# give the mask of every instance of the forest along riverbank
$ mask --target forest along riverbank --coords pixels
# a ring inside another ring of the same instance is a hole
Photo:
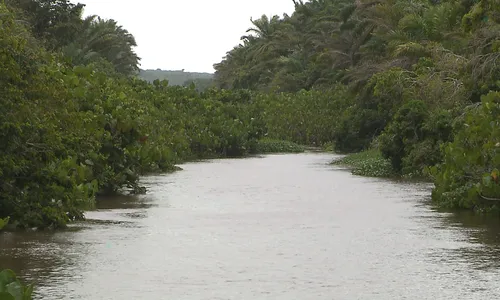
[[[100,209],[87,215],[91,221],[75,231],[10,233],[0,234],[0,266],[15,269],[27,281],[36,283],[36,299],[159,299],[167,297],[174,299],[260,299],[264,297],[276,299],[415,299],[491,299],[500,297],[498,283],[500,262],[499,225],[491,219],[489,223],[477,216],[435,212],[428,203],[430,188],[428,184],[402,183],[380,179],[355,176],[345,169],[329,165],[335,155],[323,153],[285,154],[257,158],[216,160],[184,164],[183,171],[163,176],[150,176],[142,180],[150,192],[146,196],[114,198],[100,203]]]

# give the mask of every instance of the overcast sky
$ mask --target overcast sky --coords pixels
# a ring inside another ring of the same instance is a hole
[[[282,16],[285,12],[291,14],[294,8],[293,0],[143,0],[139,1],[123,0],[72,0],[86,5],[84,16],[95,14],[107,19],[114,19],[136,37],[138,45],[136,51],[141,58],[141,69],[161,69],[194,71],[201,72],[213,72],[213,64],[220,61],[225,54],[236,45],[240,43],[240,38],[251,25],[249,17],[257,18],[264,14]]]

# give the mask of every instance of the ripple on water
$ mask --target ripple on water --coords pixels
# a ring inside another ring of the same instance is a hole
[[[37,232],[0,235],[0,265],[14,268],[27,278],[37,282],[37,299],[344,299],[499,299],[500,226],[498,221],[479,219],[475,216],[437,212],[428,203],[430,185],[355,176],[328,164],[335,156],[319,152],[293,155],[272,155],[247,159],[216,160],[184,164],[182,172],[146,177],[142,180],[150,192],[145,196],[100,199],[98,210],[86,214],[90,219],[78,231],[53,233]]]

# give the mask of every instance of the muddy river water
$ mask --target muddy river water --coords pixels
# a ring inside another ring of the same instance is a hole
[[[61,232],[0,233],[0,268],[12,268],[27,281],[36,283],[36,299],[208,299],[367,299],[500,299],[500,225],[498,220],[466,214],[438,212],[428,203],[431,185],[420,183],[406,183],[355,176],[346,170],[328,164],[336,155],[324,153],[306,153],[238,159],[214,160],[181,165],[184,170],[172,174],[144,177],[143,184],[150,190],[146,196],[101,199],[98,210],[86,214],[90,221],[78,225],[72,230]]]

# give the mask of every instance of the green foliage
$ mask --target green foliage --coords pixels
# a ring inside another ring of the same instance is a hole
[[[54,49],[58,50],[72,41],[78,36],[79,28],[82,22],[81,17],[85,4],[75,4],[68,0],[5,0],[5,4],[16,13],[18,17],[29,24],[29,28],[33,35],[46,46],[50,49]]]
[[[67,96],[64,81],[68,77],[61,72],[61,67],[54,62],[51,56],[40,49],[28,47],[26,38],[28,34],[8,15],[1,18],[3,25],[0,29],[2,47],[0,51],[2,59],[0,64],[5,71],[1,79],[0,92],[3,96],[0,101],[3,108],[11,113],[0,116],[0,136],[4,142],[0,146],[1,157],[0,162],[0,174],[2,178],[0,189],[0,217],[10,216],[16,221],[21,221],[28,225],[36,225],[40,223],[57,226],[69,219],[78,218],[82,215],[75,210],[79,205],[88,201],[92,196],[86,181],[87,167],[79,164],[73,152],[65,146],[65,139],[74,139],[75,148],[84,151],[90,147],[78,134],[79,128],[84,120],[80,118],[76,118],[79,114],[74,102]],[[61,207],[64,211],[58,212]]]
[[[163,80],[168,81],[169,85],[174,86],[187,86],[193,81],[197,86],[201,84],[204,88],[201,89],[201,92],[205,90],[212,84],[213,74],[208,73],[186,72],[183,70],[173,71],[175,70],[159,70],[161,69],[154,70],[150,69],[146,70],[141,69],[138,75],[141,78],[151,83],[156,80],[164,81]]]
[[[194,79],[190,79],[186,81],[182,84],[182,86],[189,87],[193,86],[198,92],[202,92],[206,91],[206,90],[214,87],[213,79],[211,78],[198,78]]]
[[[193,158],[219,156],[241,156],[253,152],[264,130],[261,112],[248,92],[228,91],[213,91],[201,94],[190,88],[168,86],[166,82],[157,81],[153,84],[134,78],[125,77],[111,69],[95,64],[75,66],[64,63],[64,59],[45,50],[38,45],[30,43],[30,32],[1,6],[4,12],[0,18],[0,68],[5,71],[0,78],[0,106],[10,113],[0,115],[0,178],[0,218],[11,217],[12,224],[19,227],[57,228],[84,217],[83,211],[95,205],[95,195],[123,192],[142,193],[146,190],[138,184],[139,175],[149,172],[167,172],[175,169],[174,164]]]
[[[292,142],[280,140],[271,139],[267,138],[262,138],[264,139],[259,140],[256,146],[255,152],[260,153],[300,153],[305,151],[304,147]]]
[[[482,105],[467,113],[464,121],[455,135],[454,140],[444,147],[444,162],[437,167],[432,168],[431,173],[434,177],[436,187],[433,192],[433,199],[441,206],[456,208],[463,208],[490,209],[498,206],[500,197],[500,190],[498,166],[500,165],[500,93],[492,92],[482,98]]]
[[[335,144],[332,142],[328,142],[321,145],[321,149],[323,149],[325,151],[329,152],[333,152],[335,149]]]
[[[357,175],[373,177],[392,177],[396,175],[393,170],[390,161],[382,157],[381,152],[375,149],[372,149],[361,152],[348,155],[340,159],[334,161],[332,164],[339,165],[345,165],[351,168],[354,175]]]
[[[262,111],[263,119],[268,129],[268,133],[270,138],[293,141],[299,144],[319,146],[333,140],[337,129],[337,124],[336,119],[340,118],[343,111],[348,104],[349,98],[346,87],[339,84],[326,91],[301,91],[297,93],[263,94],[260,93],[255,96],[255,101],[259,104]]]
[[[0,231],[8,225],[10,218],[11,217],[7,217],[2,219],[0,217]]]
[[[498,199],[496,180],[497,173],[495,125],[497,121],[493,108],[497,104],[494,92],[500,91],[499,75],[500,5],[494,1],[444,1],[438,2],[393,0],[381,2],[357,1],[314,1],[297,1],[292,15],[264,17],[253,21],[252,34],[242,37],[242,43],[231,50],[221,62],[215,65],[215,81],[219,87],[238,89],[243,88],[267,93],[255,96],[263,108],[263,117],[267,134],[273,138],[290,140],[303,144],[334,144],[337,151],[350,152],[374,148],[380,150],[380,154],[375,150],[344,160],[350,164],[357,164],[356,172],[370,175],[381,169],[380,175],[398,174],[407,177],[432,176],[436,183],[435,197],[440,205],[455,207],[495,207]],[[473,109],[485,94],[481,110]]]
[[[81,18],[85,4],[74,4],[67,0],[5,0],[6,6],[16,13],[17,21],[27,25],[28,29],[37,40],[36,42],[53,51],[61,51],[66,55],[66,59],[77,65],[106,61],[115,71],[125,75],[134,75],[138,70],[139,58],[134,51],[136,44],[135,38],[126,30],[120,26],[113,20],[104,20],[95,16],[90,16],[85,19]]]
[[[390,159],[393,167],[396,171],[400,171],[405,167],[403,161],[414,149],[416,144],[420,141],[424,139],[423,125],[428,113],[427,108],[423,102],[415,100],[416,101],[411,101],[401,107],[394,117],[391,124],[386,129],[383,135],[381,135],[379,139],[381,152],[384,157]],[[425,160],[425,155],[423,157]]]
[[[117,72],[126,75],[135,75],[138,70],[139,58],[134,51],[133,47],[137,46],[134,36],[121,26],[119,26],[115,20],[104,20],[95,16],[90,16],[83,20],[79,27],[78,34],[72,41],[64,46],[62,50],[66,57],[70,59],[73,64],[78,65],[87,65],[91,63],[106,61]]]
[[[216,75],[178,71],[141,70],[136,78],[139,59],[134,51],[135,38],[115,21],[97,17],[81,18],[82,5],[63,0],[5,0],[0,6],[0,106],[8,113],[0,115],[0,218],[10,217],[13,225],[20,227],[64,227],[68,222],[84,218],[83,211],[95,205],[95,195],[124,192],[142,193],[146,190],[139,185],[139,177],[144,173],[173,171],[176,165],[188,159],[241,156],[258,152],[303,151],[299,145],[328,146],[342,152],[371,150],[347,157],[338,163],[353,165],[355,174],[374,176],[432,176],[436,184],[433,197],[441,206],[488,209],[495,208],[498,198],[498,101],[500,66],[497,62],[500,57],[500,6],[492,0],[439,2],[391,0],[380,2],[346,0],[336,1],[296,1],[293,15],[262,17],[252,21],[253,27],[216,67]]]
[[[12,270],[2,270],[0,273],[0,300],[32,300],[33,286],[31,285],[25,286],[18,280],[15,274]]]

